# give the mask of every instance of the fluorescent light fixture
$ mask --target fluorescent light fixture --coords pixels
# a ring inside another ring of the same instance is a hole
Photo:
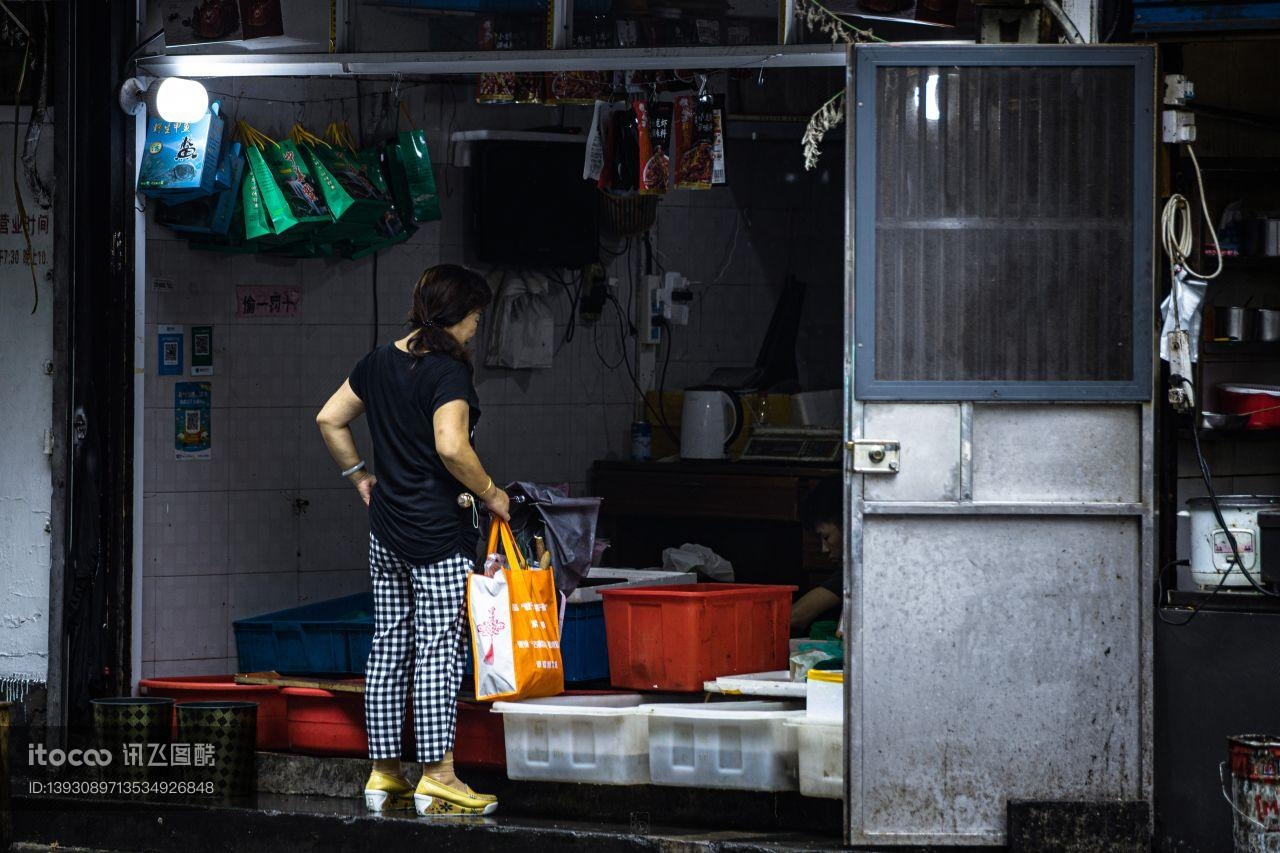
[[[941,116],[937,90],[938,90],[939,75],[936,71],[930,73],[926,81],[925,94],[925,115],[927,120],[932,121],[938,121]]]

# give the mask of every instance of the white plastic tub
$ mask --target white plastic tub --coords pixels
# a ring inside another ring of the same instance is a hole
[[[798,703],[758,701],[687,705],[646,705],[649,715],[649,764],[652,783],[677,786],[776,791],[795,790],[797,786],[797,751],[796,730],[782,725],[787,720],[804,716]]]
[[[653,700],[636,693],[610,695],[564,696],[513,702],[495,702],[492,711],[503,714],[508,777],[514,780],[534,780],[623,785],[649,784],[649,762],[648,711],[641,711],[641,703]]]
[[[843,721],[844,710],[843,695],[843,671],[838,671],[810,669],[807,674],[807,700],[806,711],[808,720],[839,724]]]
[[[663,585],[690,584],[697,582],[697,576],[692,573],[651,569],[615,568],[591,567],[584,577],[594,580],[609,580],[607,584],[579,587],[566,599],[571,603],[582,603],[601,600],[599,590]]]
[[[844,785],[844,728],[842,724],[814,720],[809,717],[785,721],[784,725],[797,733],[799,791],[803,796],[838,799],[843,797]]]

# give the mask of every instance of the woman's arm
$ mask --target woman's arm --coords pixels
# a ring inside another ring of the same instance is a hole
[[[341,470],[346,470],[362,461],[348,424],[364,413],[364,404],[350,387],[349,381],[345,381],[329,399],[316,417],[316,421],[330,454]],[[356,487],[365,504],[369,504],[376,479],[365,467],[347,477]]]
[[[495,484],[485,471],[469,440],[469,406],[466,400],[456,399],[442,405],[434,412],[433,427],[437,453],[450,473],[470,491],[480,497],[489,511],[505,520],[509,520],[509,500],[507,494]]]

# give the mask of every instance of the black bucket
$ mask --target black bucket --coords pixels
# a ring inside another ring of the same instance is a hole
[[[8,850],[13,841],[11,794],[11,769],[9,752],[12,702],[0,702],[0,850]]]
[[[110,697],[91,700],[93,710],[95,747],[111,752],[111,762],[100,768],[100,773],[114,780],[127,781],[141,781],[167,773],[167,759],[171,738],[174,701],[160,697]]]
[[[256,794],[256,755],[255,751],[258,703],[237,701],[177,702],[178,742],[189,750],[190,759],[186,778],[195,785],[194,793],[219,798],[249,797]]]

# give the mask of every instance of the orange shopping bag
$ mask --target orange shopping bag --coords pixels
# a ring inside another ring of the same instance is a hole
[[[490,577],[474,573],[468,578],[467,603],[474,660],[475,693],[479,701],[514,700],[559,695],[564,690],[564,675],[560,647],[560,629],[554,576],[552,570],[530,570],[515,542],[509,523],[495,517],[491,523],[487,554],[497,553],[499,538],[508,565]]]

